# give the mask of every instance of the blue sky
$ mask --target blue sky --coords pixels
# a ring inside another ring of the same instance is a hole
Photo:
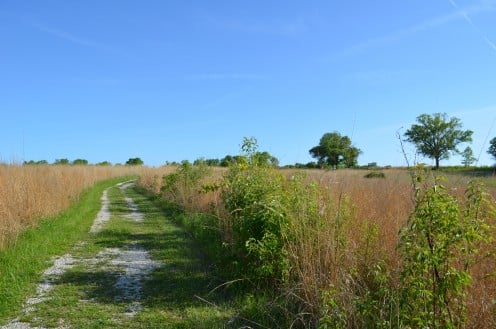
[[[157,166],[169,161],[193,160],[199,157],[221,158],[228,154],[238,154],[243,136],[257,138],[260,148],[278,157],[282,164],[312,161],[308,150],[317,144],[324,133],[335,131],[348,136],[363,153],[359,158],[359,164],[406,165],[396,134],[409,128],[420,114],[441,112],[460,118],[464,129],[474,130],[472,147],[480,165],[492,165],[495,161],[487,153],[488,141],[496,135],[496,0],[427,0],[273,1],[97,0],[74,1],[68,0],[1,0],[0,7],[0,106],[2,128],[0,132],[0,162],[85,158],[93,163],[104,161],[121,164],[131,157],[140,157],[149,165]],[[441,164],[459,164],[462,158],[455,156]],[[414,158],[414,148],[407,144],[408,157]],[[417,159],[431,164],[430,159]]]

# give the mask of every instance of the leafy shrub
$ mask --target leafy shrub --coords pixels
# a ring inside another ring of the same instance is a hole
[[[178,169],[174,172],[163,176],[163,181],[161,191],[162,196],[168,200],[176,202],[185,208],[192,209],[194,205],[195,198],[201,190],[201,185],[206,176],[210,173],[211,169],[206,164],[192,165],[185,160]]]
[[[283,248],[285,235],[287,230],[287,217],[285,212],[283,184],[286,178],[268,165],[261,165],[256,150],[256,140],[246,138],[243,145],[247,161],[240,163],[233,164],[225,177],[221,196],[225,207],[229,214],[230,225],[232,232],[232,240],[227,242],[238,263],[239,272],[253,279],[257,279],[259,283],[265,283],[284,280],[288,265],[288,261]]]
[[[466,321],[466,307],[464,303],[467,289],[472,282],[469,270],[482,250],[479,246],[492,240],[491,228],[488,224],[490,217],[494,218],[494,207],[489,200],[488,195],[480,184],[469,183],[466,194],[465,210],[461,206],[456,198],[449,193],[437,178],[435,184],[424,191],[417,189],[416,206],[408,221],[408,226],[401,232],[399,248],[403,257],[403,269],[401,275],[402,286],[401,313],[402,324],[409,327],[460,328]],[[416,181],[421,181],[419,176]]]
[[[385,173],[383,172],[376,171],[372,171],[368,173],[363,177],[368,178],[385,178]]]

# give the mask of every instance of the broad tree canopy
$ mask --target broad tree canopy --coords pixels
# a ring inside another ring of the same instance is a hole
[[[468,130],[461,130],[462,125],[460,119],[453,117],[448,119],[446,113],[436,113],[432,115],[424,114],[417,117],[418,124],[413,124],[411,128],[405,132],[406,141],[413,143],[416,147],[419,153],[427,157],[435,160],[435,168],[438,169],[440,160],[449,158],[450,153],[460,153],[457,147],[460,143],[472,141],[472,131]]]
[[[138,157],[134,158],[129,158],[127,162],[126,160],[126,165],[143,165],[144,163],[142,159]]]
[[[358,156],[362,153],[361,150],[353,146],[351,140],[348,136],[341,136],[341,134],[335,131],[331,133],[325,133],[320,140],[319,144],[308,151],[311,155],[311,156],[318,159],[319,165],[326,164],[333,168],[337,168],[339,165],[343,165],[348,168],[356,166]]]

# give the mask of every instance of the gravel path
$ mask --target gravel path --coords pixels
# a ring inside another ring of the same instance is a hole
[[[50,294],[66,272],[78,265],[84,265],[85,272],[100,272],[119,273],[115,278],[114,288],[117,293],[114,299],[127,304],[125,315],[132,318],[143,308],[139,301],[142,294],[142,284],[152,271],[162,265],[152,259],[147,251],[135,241],[129,244],[119,248],[105,248],[90,258],[74,256],[86,243],[82,241],[73,247],[72,252],[55,258],[52,265],[43,272],[40,282],[36,289],[36,294],[26,301],[22,313],[26,315],[35,311],[38,305],[51,299]],[[100,233],[111,217],[111,213],[109,209],[108,189],[103,192],[101,209],[97,215],[89,233],[96,234]],[[139,211],[132,198],[124,197],[129,212],[123,217],[140,223],[144,220],[144,214]],[[28,323],[22,322],[17,318],[4,325],[0,329],[43,329],[43,327],[33,327]],[[126,189],[134,185],[133,181],[117,184],[124,195]],[[62,322],[58,328],[67,328]]]

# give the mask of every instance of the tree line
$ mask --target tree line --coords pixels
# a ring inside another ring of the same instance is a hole
[[[60,159],[56,159],[51,165],[80,165],[84,166],[86,165],[90,165],[89,161],[85,159],[81,159],[79,158],[72,161],[66,158],[62,158]],[[23,161],[23,165],[50,165],[50,163],[46,160],[40,160],[38,161],[31,160],[27,161]],[[141,158],[137,157],[138,158],[130,158],[126,161],[125,165],[143,165],[144,163]],[[105,161],[94,164],[100,166],[112,166],[112,163],[108,161]],[[122,164],[116,164],[117,166]]]
[[[435,113],[431,115],[423,114],[416,118],[417,123],[413,124],[400,138],[401,143],[408,142],[414,145],[418,154],[435,161],[435,169],[440,168],[440,161],[449,159],[451,155],[458,154],[462,156],[461,164],[467,167],[472,165],[478,161],[469,145],[462,151],[458,148],[460,144],[472,142],[472,130],[463,130],[461,120],[455,117],[448,117],[446,113]],[[338,131],[324,133],[318,144],[310,149],[309,154],[317,161],[304,164],[298,163],[284,167],[301,168],[326,168],[330,169],[347,168],[358,168],[358,156],[363,153],[358,147],[354,146],[350,137],[341,135]],[[201,158],[194,161],[194,165],[203,164],[209,166],[227,167],[234,163],[242,163],[248,161],[245,155],[227,155],[220,159],[213,158],[209,159]],[[279,161],[276,157],[265,151],[261,152],[257,151],[253,158],[261,164],[279,167]],[[88,161],[84,159],[76,159],[72,161],[65,159],[56,159],[53,165],[88,165]],[[490,140],[488,152],[496,161],[496,136]],[[137,157],[128,159],[125,165],[143,165],[144,161]],[[24,161],[24,165],[38,165],[49,164],[46,160],[32,161]],[[190,161],[185,160],[180,163],[176,162],[166,162],[166,165],[178,165]],[[106,161],[95,164],[102,166],[111,166],[111,162]],[[248,140],[256,143],[256,139],[252,138]],[[375,166],[376,162],[370,165]]]
[[[460,144],[472,142],[472,130],[463,130],[461,120],[455,117],[449,118],[446,113],[436,113],[431,115],[423,114],[416,118],[417,123],[412,125],[400,138],[401,143],[408,142],[413,144],[419,154],[434,161],[436,170],[440,167],[440,161],[449,159],[451,155],[458,154],[462,156],[462,166],[469,167],[478,161],[469,145],[462,152],[459,148]],[[338,131],[324,133],[318,144],[310,149],[309,153],[317,161],[304,164],[298,163],[284,167],[297,168],[326,168],[330,169],[347,168],[358,168],[358,156],[363,153],[358,147],[354,146],[350,137],[341,135]],[[198,159],[192,164],[205,164],[209,166],[221,166],[226,167],[233,163],[238,163],[246,160],[243,155],[237,156],[228,155],[221,159]],[[278,166],[279,160],[267,152],[256,152],[261,163]],[[496,159],[496,136],[490,142],[488,153]],[[376,167],[377,163],[371,163],[367,167]]]

